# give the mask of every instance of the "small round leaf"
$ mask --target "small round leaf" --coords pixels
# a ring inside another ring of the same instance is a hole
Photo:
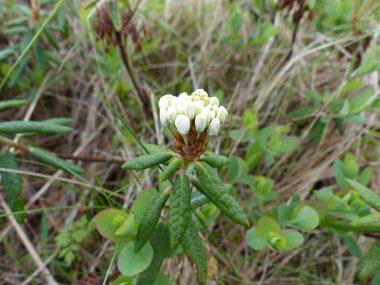
[[[123,275],[128,276],[133,276],[143,271],[151,264],[153,257],[153,249],[150,243],[146,243],[144,247],[139,251],[135,253],[134,246],[134,242],[128,242],[124,247],[120,253],[118,261],[118,268]]]

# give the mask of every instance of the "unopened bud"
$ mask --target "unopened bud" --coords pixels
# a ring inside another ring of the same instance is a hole
[[[190,121],[188,117],[184,115],[178,115],[176,119],[175,120],[175,125],[177,129],[178,132],[182,135],[187,135],[188,131],[189,133],[190,125]]]
[[[217,97],[211,97],[210,100],[210,104],[214,106],[219,106],[219,101]]]
[[[219,130],[220,126],[220,121],[216,118],[214,119],[213,119],[208,128],[208,135],[211,136],[216,136]]]
[[[160,111],[160,120],[162,125],[165,126],[167,125],[167,119],[168,113],[166,109],[165,108],[161,108]]]
[[[218,108],[217,117],[221,124],[225,121],[228,115],[228,111],[222,106]]]
[[[207,125],[208,119],[206,115],[202,113],[198,115],[197,115],[195,119],[195,124],[197,132],[199,133],[203,132]]]

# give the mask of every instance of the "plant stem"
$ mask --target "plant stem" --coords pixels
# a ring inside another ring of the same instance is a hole
[[[144,89],[142,89],[139,83],[131,62],[125,50],[125,46],[122,39],[121,34],[120,32],[115,32],[116,38],[120,51],[124,65],[130,77],[138,95],[143,104],[145,109],[147,109],[149,114],[150,114],[150,104],[149,99]]]
[[[16,148],[17,149],[21,150],[25,152],[29,152],[30,151],[29,147],[25,145],[14,141],[9,139],[2,136],[0,136],[0,144],[11,146]]]

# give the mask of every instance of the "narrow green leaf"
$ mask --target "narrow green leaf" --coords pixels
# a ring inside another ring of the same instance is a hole
[[[197,271],[198,279],[201,284],[206,284],[208,276],[208,269],[207,258],[203,243],[193,222],[194,221],[190,221],[189,225],[182,241],[182,246],[185,253],[189,258],[197,267]]]
[[[348,235],[342,235],[341,237],[344,241],[344,242],[351,254],[351,255],[356,257],[360,259],[362,256],[361,250],[358,244],[354,238]]]
[[[366,167],[362,172],[359,177],[358,180],[359,183],[365,186],[367,186],[369,184],[373,171],[374,170],[370,167]]]
[[[191,210],[190,206],[191,198],[191,192],[188,180],[186,175],[180,175],[178,174],[175,181],[173,191],[171,195],[170,201],[169,216],[168,221],[170,236],[170,240],[171,248],[174,249],[180,244],[185,233],[189,223],[191,219]]]
[[[169,248],[169,232],[167,226],[163,224],[159,224],[152,237],[150,243],[153,249],[154,255],[152,262],[148,268],[143,272],[141,273],[140,278],[138,284],[141,285],[149,285],[153,284],[157,278],[158,274],[159,273],[164,259]]]
[[[371,190],[365,186],[352,180],[348,179],[346,179],[346,180],[353,189],[359,192],[361,198],[366,202],[372,207],[379,212],[380,212],[380,197],[377,195]]]
[[[200,180],[195,180],[191,182],[197,189],[200,192],[206,196],[214,205],[218,207],[218,208],[222,213],[233,221],[246,227],[250,227],[249,222],[243,210],[240,205],[231,195],[227,193],[228,196],[224,197],[229,200],[229,203],[231,203],[231,207],[227,207],[222,203],[221,203],[219,199],[222,196],[215,196],[215,192],[211,193],[198,181]],[[222,195],[222,193],[219,194]]]
[[[6,101],[1,101],[0,104],[0,111],[10,108],[17,107],[31,103],[27,100],[8,100]]]
[[[138,157],[123,164],[122,167],[123,169],[132,170],[139,170],[144,169],[160,164],[169,160],[173,157],[172,156],[169,152],[162,152],[164,153],[159,153],[146,155]]]
[[[129,277],[137,274],[145,270],[151,263],[153,259],[153,255],[154,255],[152,246],[148,242],[140,251],[136,252],[134,249],[135,245],[133,241],[126,243],[119,255],[118,262],[118,268],[122,274]]]
[[[31,121],[27,122],[21,121],[9,121],[5,122],[0,122],[0,133],[14,134],[21,133],[29,133],[33,132],[41,134],[48,133],[68,133],[72,131],[72,128],[70,127],[59,125],[52,124],[44,122]]]
[[[178,158],[174,158],[172,162],[160,173],[159,178],[160,182],[166,181],[168,179],[182,166],[183,162],[183,160]]]
[[[218,168],[221,168],[225,166],[229,163],[229,159],[227,157],[220,155],[212,154],[208,154],[210,155],[204,155],[200,157],[199,161],[203,161],[209,164],[210,166]]]
[[[360,279],[363,279],[370,276],[374,271],[379,269],[380,267],[380,240],[377,240],[371,247],[363,259],[359,270],[359,274],[358,275]]]
[[[206,196],[202,194],[197,191],[195,191],[191,193],[191,207],[192,209],[196,209],[210,202],[210,201]]]
[[[5,48],[7,49],[0,50],[0,62],[4,61],[6,59],[12,55],[16,53],[15,52],[14,50],[10,48]]]
[[[24,211],[24,201],[22,191],[22,184],[20,174],[10,172],[0,171],[1,179],[1,183],[2,183],[6,201],[9,205],[10,209],[15,212],[20,211]],[[11,152],[7,151],[0,154],[0,167],[3,168],[18,170],[17,160]],[[24,212],[23,214],[19,214],[15,216],[16,220],[20,223],[24,222],[26,216]]]
[[[38,148],[32,148],[30,152],[33,157],[38,160],[56,169],[60,169],[70,173],[70,170],[74,172],[79,174],[84,172],[83,168],[80,167],[74,164],[68,162],[62,159],[57,157],[46,151]]]
[[[145,212],[144,216],[145,218],[140,221],[136,238],[135,247],[135,251],[138,252],[147,242],[151,237],[155,229],[159,219],[162,209],[170,195],[169,191],[164,191],[157,195],[154,199]]]
[[[46,59],[45,51],[42,45],[38,39],[33,46],[33,51],[35,58],[37,66],[37,68],[41,75],[45,73]]]

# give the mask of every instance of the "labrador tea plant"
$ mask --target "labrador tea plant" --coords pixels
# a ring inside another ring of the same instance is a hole
[[[196,273],[200,283],[206,283],[208,276],[208,260],[206,252],[207,248],[198,231],[200,225],[206,225],[205,216],[194,211],[207,203],[211,202],[226,216],[238,224],[249,227],[249,222],[241,206],[229,193],[225,185],[214,168],[220,168],[226,166],[229,162],[226,157],[206,152],[207,145],[211,138],[217,135],[221,126],[226,120],[228,113],[224,107],[220,106],[217,97],[211,97],[202,89],[198,89],[190,95],[183,93],[178,96],[166,95],[161,98],[159,102],[161,123],[175,140],[175,151],[162,149],[157,146],[148,154],[123,163],[122,168],[128,170],[140,170],[152,167],[159,166],[162,171],[159,175],[159,193],[154,189],[148,189],[142,192],[136,200],[132,209],[129,213],[116,209],[106,209],[97,214],[94,218],[95,225],[100,234],[109,239],[119,243],[118,268],[122,274],[128,277],[134,277],[139,284],[153,284],[158,275],[164,259],[183,252],[187,255]],[[163,170],[160,165],[166,165]]]

